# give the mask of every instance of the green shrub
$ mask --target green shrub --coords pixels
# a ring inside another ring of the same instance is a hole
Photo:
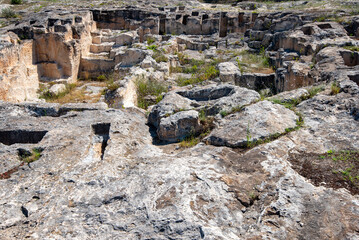
[[[150,38],[147,39],[147,44],[150,45],[155,42],[155,39],[150,37]]]
[[[228,115],[229,114],[228,111],[222,110],[221,109],[220,114],[223,118],[224,117]]]
[[[18,5],[16,4],[21,4],[24,2],[21,0],[11,0],[11,4]]]
[[[314,22],[322,22],[326,21],[326,20],[328,16],[327,15],[324,15],[320,16],[318,18],[314,19]]]
[[[165,55],[161,54],[160,55],[156,55],[154,59],[157,63],[164,62],[168,62],[168,59]]]
[[[155,51],[157,51],[157,47],[158,49],[157,45],[150,45],[152,46],[148,46],[147,49]]]
[[[342,47],[344,48],[351,51],[358,51],[359,53],[359,46],[346,46]]]
[[[339,93],[340,92],[340,88],[337,82],[333,82],[331,86],[331,95],[335,95]]]
[[[167,92],[167,87],[160,83],[154,80],[147,80],[143,77],[139,77],[135,82],[137,93],[138,108],[139,107],[145,109],[146,109],[152,104],[158,103],[158,102],[162,100],[162,93]],[[155,96],[156,98],[156,102],[154,103],[151,101],[146,99],[147,96]]]
[[[9,8],[3,8],[1,12],[1,17],[8,18],[16,18],[17,16],[15,12],[15,11],[8,7]]]
[[[104,75],[100,75],[95,79],[98,81],[102,81],[100,82],[107,81],[107,77]]]

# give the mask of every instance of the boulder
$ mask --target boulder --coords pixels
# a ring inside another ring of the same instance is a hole
[[[176,142],[183,139],[188,136],[197,132],[200,128],[199,115],[197,111],[191,110],[189,111],[182,111],[174,114],[168,117],[161,119],[157,132],[159,139],[171,142]]]
[[[254,102],[260,99],[260,95],[255,91],[227,84],[223,84],[219,85],[210,85],[203,87],[197,87],[190,90],[182,91],[178,91],[177,93],[182,96],[193,100],[192,105],[201,108],[206,108],[206,115],[214,115],[218,114],[221,110],[227,111],[231,111],[235,107],[240,107]]]
[[[66,85],[64,84],[54,84],[54,85],[50,87],[49,92],[54,95],[57,95],[65,91],[66,91]]]
[[[290,91],[286,91],[278,94],[267,99],[272,100],[276,99],[279,100],[283,102],[290,102],[290,101],[295,99],[299,99],[309,94],[307,90],[304,88],[301,88]]]
[[[162,101],[152,108],[148,118],[148,123],[152,125],[157,128],[159,126],[161,119],[167,116],[172,114],[177,111],[182,110],[188,110],[194,108],[191,106],[192,102],[190,99],[183,97],[180,95],[174,92],[168,92],[164,97]]]
[[[146,56],[146,58],[142,61],[141,66],[143,68],[148,68],[156,66],[156,61],[150,56]]]
[[[286,129],[296,127],[296,124],[298,117],[294,112],[278,104],[274,104],[268,101],[262,101],[247,107],[242,111],[231,115],[224,119],[220,123],[220,127],[216,128],[209,136],[205,138],[205,141],[212,145],[234,147],[246,147],[249,142],[247,141],[257,141],[272,136],[270,135],[285,133]]]
[[[232,62],[225,62],[218,64],[218,66],[220,74],[220,80],[223,82],[227,82],[234,83],[236,78],[236,77],[241,75],[241,73],[239,70],[238,66],[237,66]]]
[[[262,89],[269,88],[273,90],[275,90],[275,74],[251,73],[245,73],[235,78],[235,83],[237,86],[244,87],[258,91]]]
[[[127,50],[116,53],[115,60],[116,64],[118,64],[122,67],[130,67],[139,63],[144,60],[147,54],[146,51],[140,49],[132,48],[127,49]]]

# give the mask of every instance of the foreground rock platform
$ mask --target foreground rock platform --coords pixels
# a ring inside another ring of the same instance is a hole
[[[202,143],[193,148],[179,151],[154,145],[144,114],[137,110],[87,109],[71,111],[59,116],[47,116],[36,108],[23,104],[16,105],[5,103],[1,105],[1,160],[7,164],[1,166],[1,172],[13,172],[0,179],[1,195],[1,234],[4,239],[31,237],[35,239],[52,238],[77,238],[84,239],[94,237],[136,239],[159,238],[200,239],[204,238],[239,239],[257,236],[279,239],[298,238],[340,238],[355,239],[359,230],[358,215],[358,195],[352,195],[346,190],[316,186],[293,170],[288,159],[290,154],[296,152],[323,153],[329,150],[358,149],[358,122],[352,113],[357,106],[359,87],[349,80],[341,84],[342,92],[335,96],[322,94],[301,103],[298,107],[305,120],[305,126],[278,139],[243,152],[227,147],[216,147]],[[275,121],[281,128],[295,126],[296,115],[289,110],[280,108],[275,104],[264,101],[249,105],[260,113],[278,114],[284,119],[288,116],[288,126],[284,126],[287,121]],[[20,166],[18,148],[30,150],[36,147],[44,149],[39,160]],[[8,131],[31,135],[25,143],[14,137],[10,140],[4,132]],[[46,132],[42,138],[33,137],[35,132]],[[44,104],[42,108],[51,110],[55,106]]]

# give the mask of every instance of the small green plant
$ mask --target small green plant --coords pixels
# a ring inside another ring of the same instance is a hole
[[[253,143],[251,139],[252,139],[251,133],[250,132],[249,123],[248,121],[248,125],[246,129],[246,137],[247,147],[250,148],[253,146]]]
[[[235,55],[241,55],[241,60],[238,56],[236,60],[241,73],[246,72],[262,72],[269,73],[273,72],[273,70],[270,65],[269,60],[269,58],[265,55],[265,51],[264,47],[262,47],[259,53],[255,54],[245,50],[240,52]]]
[[[189,135],[191,136],[187,137],[181,141],[179,145],[181,146],[179,147],[186,148],[190,148],[198,144],[199,142],[199,138],[194,136],[195,135]]]
[[[201,128],[196,134],[194,131],[190,132],[192,133],[180,142],[180,147],[187,148],[192,147],[196,145],[209,134],[214,127],[214,118],[206,115],[206,111],[207,110],[203,109],[199,111],[199,117]]]
[[[153,51],[157,51],[157,47],[158,49],[157,45],[151,45],[146,48]]]
[[[150,38],[147,39],[147,44],[150,45],[154,43],[155,41],[155,39],[150,37]]]
[[[346,46],[342,47],[344,48],[351,51],[355,51],[359,52],[359,46]]]
[[[325,20],[329,17],[326,15],[322,15],[318,17],[313,20],[315,22],[322,22],[327,21]]]
[[[8,18],[6,19],[12,18],[16,18],[17,16],[15,12],[15,11],[8,7],[7,8],[3,8],[1,11],[1,17]]]
[[[164,62],[168,62],[168,58],[160,51],[156,50],[158,51],[154,51],[153,58],[157,63]]]
[[[339,93],[340,91],[340,87],[338,83],[337,82],[333,82],[331,85],[331,95],[335,95]]]
[[[222,117],[225,117],[229,114],[228,111],[222,110],[221,109],[220,114]]]
[[[26,163],[30,163],[38,160],[41,156],[41,154],[43,150],[42,148],[33,148],[31,151],[31,152],[24,149],[18,149],[20,160]]]
[[[107,77],[104,75],[99,75],[96,79],[97,81],[101,81],[102,82],[107,80]]]

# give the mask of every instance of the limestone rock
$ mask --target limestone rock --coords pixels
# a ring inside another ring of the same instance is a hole
[[[241,87],[245,87],[251,89],[259,91],[260,90],[266,88],[272,89],[272,91],[275,91],[275,74],[271,74],[253,73],[245,73],[243,74],[238,76],[235,80],[235,84]]]
[[[54,85],[50,87],[49,92],[52,94],[57,95],[65,91],[66,89],[66,85],[64,84],[54,84]]]
[[[218,146],[241,147],[245,147],[249,142],[247,141],[256,141],[270,136],[274,134],[284,133],[286,128],[293,128],[296,126],[296,122],[298,118],[295,113],[290,110],[283,107],[283,106],[266,101],[262,101],[247,107],[242,111],[229,116],[221,122],[219,127],[212,132],[205,140],[209,143]]]
[[[185,110],[189,110],[193,108],[192,105],[191,107],[192,102],[190,99],[183,97],[180,95],[174,92],[170,92],[165,95],[163,99],[160,103],[153,107],[149,115],[148,119],[148,123],[152,125],[157,128],[159,126],[161,119],[176,112],[176,111]]]
[[[290,91],[286,91],[273,96],[267,99],[270,100],[276,100],[274,99],[280,100],[283,102],[289,102],[296,99],[301,99],[301,98],[306,96],[309,94],[307,90],[304,88],[300,88]]]
[[[193,110],[188,111],[182,111],[174,114],[168,117],[161,119],[157,132],[159,139],[171,142],[176,142],[183,139],[188,136],[196,133],[200,129],[199,116],[198,112]]]
[[[234,83],[237,76],[240,76],[241,74],[238,67],[232,62],[223,62],[218,65],[219,70],[220,74],[220,78],[222,82],[227,82]]]
[[[156,61],[150,56],[146,56],[146,58],[142,61],[141,66],[143,68],[147,68],[154,67],[156,65]]]

